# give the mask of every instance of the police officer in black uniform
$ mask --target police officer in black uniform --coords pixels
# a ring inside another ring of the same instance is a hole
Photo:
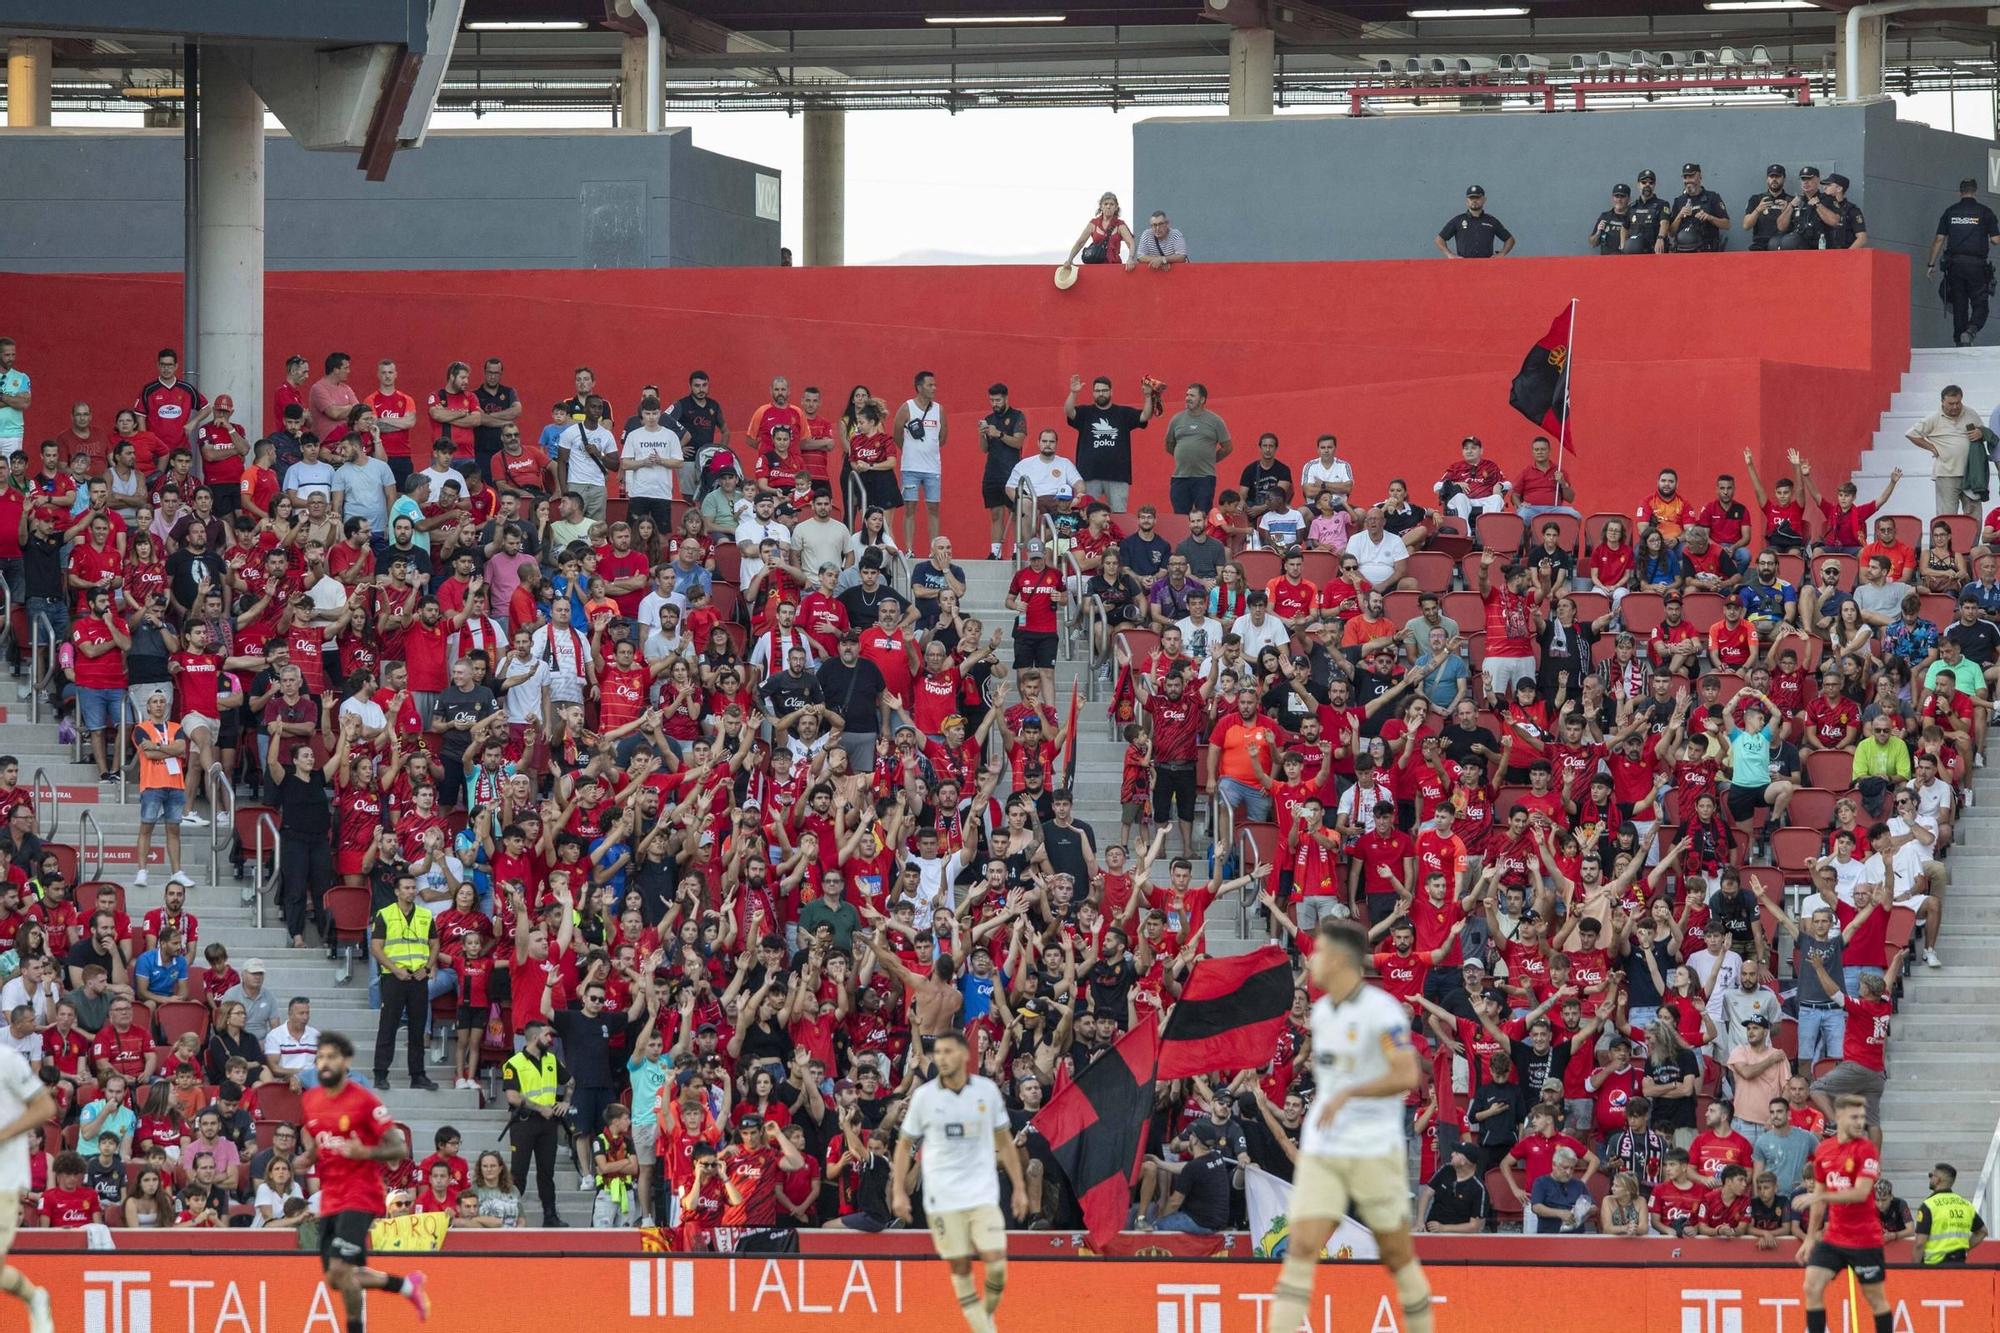
[[[1611,208],[1599,213],[1587,243],[1600,255],[1616,255],[1623,252],[1631,224],[1630,196],[1632,191],[1627,184],[1619,183],[1613,187],[1611,194]]]
[[[1994,271],[1988,259],[1990,247],[2000,243],[2000,216],[1976,199],[1977,181],[1969,177],[1959,183],[1960,198],[1941,214],[1927,261],[1927,274],[1936,275],[1941,252],[1944,264],[1941,294],[1952,313],[1955,346],[1971,346],[1987,318]]]
[[[1807,249],[1814,250],[1821,248],[1825,228],[1821,221],[1818,206],[1825,200],[1820,188],[1820,172],[1815,166],[1803,166],[1799,171],[1800,191],[1779,212],[1777,223],[1779,235],[1776,248],[1783,250]]]
[[[1515,238],[1498,219],[1484,211],[1485,192],[1482,186],[1474,184],[1466,192],[1466,210],[1448,221],[1434,239],[1438,250],[1449,258],[1480,259],[1496,257],[1495,244],[1501,244],[1496,254],[1503,256],[1511,252],[1515,245]]]
[[[1752,234],[1748,248],[1753,251],[1771,250],[1778,236],[1778,218],[1794,196],[1785,189],[1786,169],[1782,164],[1773,163],[1767,169],[1765,190],[1754,195],[1748,201],[1740,226]]]
[[[1639,193],[1632,201],[1630,222],[1624,252],[1630,254],[1664,253],[1663,235],[1667,218],[1668,203],[1655,192],[1656,175],[1651,168],[1640,170],[1636,177]]]
[[[1728,224],[1725,204],[1718,193],[1703,186],[1701,165],[1690,161],[1682,167],[1683,192],[1673,201],[1667,231],[1668,248],[1677,253],[1712,252],[1721,250],[1723,231]]]
[[[1826,177],[1822,200],[1816,209],[1824,227],[1825,249],[1865,248],[1868,238],[1865,218],[1861,209],[1846,197],[1850,182],[1845,176],[1834,172]]]

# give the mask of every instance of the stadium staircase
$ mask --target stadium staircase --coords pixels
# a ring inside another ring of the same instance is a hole
[[[1873,502],[1888,483],[1892,469],[1902,468],[1904,475],[1884,512],[1915,516],[1927,525],[1936,512],[1931,479],[1932,457],[1905,438],[1908,430],[1938,408],[1941,390],[1952,383],[1963,389],[1966,405],[1977,411],[1990,426],[2000,406],[2000,347],[1913,348],[1910,364],[1882,417],[1870,447],[1863,452],[1853,476],[1860,502]],[[1838,478],[1815,477],[1816,484],[1829,501]]]

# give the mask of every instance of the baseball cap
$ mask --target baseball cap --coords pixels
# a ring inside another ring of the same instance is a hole
[[[1843,175],[1838,173],[1832,173],[1825,177],[1827,183],[1837,185],[1844,189],[1848,188],[1850,184],[1849,179]]]
[[[255,974],[260,975],[266,973],[266,966],[263,960],[258,958],[252,958],[246,961],[243,971],[246,975]]]
[[[1466,194],[1467,197],[1483,197],[1486,193],[1481,185],[1477,184],[1473,184],[1467,187]]]
[[[1698,162],[1686,162],[1681,169],[1683,175],[1695,174],[1701,172],[1702,168]]]
[[[1461,969],[1475,969],[1481,972],[1485,971],[1485,965],[1483,961],[1477,958],[1467,957],[1461,965]]]
[[[233,411],[235,407],[233,396],[226,394],[216,396],[213,406],[216,411]]]
[[[1746,1028],[1753,1025],[1765,1027],[1767,1031],[1770,1025],[1768,1019],[1759,1014],[1752,1014],[1743,1021]]]
[[[1766,176],[1777,175],[1781,176],[1786,174],[1786,168],[1780,163],[1773,163],[1767,166]]]
[[[1656,181],[1656,174],[1651,168],[1642,169],[1637,173],[1636,180],[1642,183],[1650,183]]]
[[[1808,165],[1800,168],[1797,174],[1802,179],[1809,178],[1818,179],[1821,173],[1817,167]]]
[[[854,1090],[859,1086],[852,1080],[844,1079],[837,1082],[834,1089],[836,1093]]]
[[[1631,193],[1631,187],[1624,183],[1620,183],[1614,186],[1611,193],[1615,197],[1629,197]]]
[[[1037,538],[1027,542],[1025,549],[1026,555],[1031,558],[1046,556],[1046,545],[1041,539]]]

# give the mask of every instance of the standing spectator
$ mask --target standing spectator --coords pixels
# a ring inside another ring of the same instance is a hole
[[[428,979],[438,968],[438,937],[431,911],[417,904],[417,877],[405,871],[395,875],[395,900],[376,911],[370,930],[370,953],[379,970],[380,1012],[374,1052],[374,1076],[377,1090],[386,1089],[399,1025],[404,1028],[410,1088],[434,1092],[439,1086],[427,1077],[425,1067],[425,1033],[430,1003]]]
[[[158,438],[165,453],[187,447],[188,434],[209,418],[208,400],[191,385],[178,379],[179,357],[173,348],[162,348],[157,357],[157,379],[143,386],[136,396],[135,407],[143,419],[145,428]]]
[[[1515,249],[1516,239],[1497,218],[1485,212],[1485,192],[1482,185],[1473,184],[1466,191],[1466,210],[1448,220],[1433,239],[1438,251],[1447,258],[1480,259],[1495,257],[1495,243],[1501,244],[1497,254],[1504,257]]]
[[[1986,466],[1991,445],[1978,412],[1965,406],[1961,388],[1953,383],[1941,391],[1940,408],[1909,429],[1905,438],[1932,456],[1936,514],[1943,515],[1964,512],[1978,514],[1978,503],[1967,491],[1983,497],[1987,491]],[[1977,460],[1969,470],[1969,460]]]
[[[234,421],[235,404],[232,395],[220,394],[215,399],[212,419],[197,430],[194,439],[202,464],[202,478],[212,497],[213,513],[217,518],[226,519],[237,511],[245,468],[252,456],[252,445],[243,428]]]
[[[25,412],[31,405],[32,398],[30,377],[17,367],[17,347],[13,338],[0,338],[0,459],[6,459],[22,451],[25,432]],[[88,429],[88,408],[84,407],[84,428]],[[75,452],[74,448],[60,456],[69,457]]]
[[[278,790],[280,871],[279,904],[292,948],[304,948],[304,928],[309,910],[317,918],[324,893],[332,881],[332,812],[327,789],[332,777],[315,763],[312,746],[299,742],[288,752],[274,739],[268,753],[268,774]],[[287,672],[287,681],[296,680],[296,671]]]
[[[127,758],[122,752],[111,754],[110,749],[116,746],[119,727],[130,719],[125,655],[132,645],[124,618],[113,613],[111,591],[100,586],[88,592],[87,613],[79,618],[70,632],[76,654],[73,676],[78,690],[78,722],[90,736],[92,753],[100,772],[100,782],[116,782]]]
[[[1007,490],[1008,480],[1020,461],[1027,428],[1025,414],[1010,405],[1008,385],[997,382],[989,387],[989,413],[979,423],[979,443],[985,459],[981,482],[982,500],[990,513],[990,559],[999,560],[1002,553],[1002,539],[1012,499]]]
[[[312,385],[307,395],[308,427],[312,435],[325,440],[339,427],[343,427],[352,408],[359,401],[359,395],[348,382],[352,359],[347,353],[337,351],[328,354],[324,362],[324,376]]]
[[[154,827],[163,827],[170,882],[191,886],[193,882],[181,869],[181,823],[185,812],[185,771],[190,748],[177,723],[168,719],[168,694],[162,689],[147,696],[145,714],[133,728],[133,743],[140,761],[140,817],[137,846],[138,867],[132,883],[135,888],[147,887],[148,865]]]
[[[302,418],[306,409],[306,382],[310,373],[308,359],[301,355],[293,354],[286,359],[282,380],[277,384],[272,393],[271,431],[275,433],[283,430],[288,408],[299,407]]]
[[[1272,798],[1263,788],[1259,775],[1274,772],[1279,732],[1277,724],[1261,712],[1259,692],[1254,686],[1245,686],[1236,693],[1235,710],[1220,717],[1209,736],[1207,759],[1207,783],[1238,817],[1254,821],[1270,820],[1273,812]]]
[[[702,451],[726,439],[725,413],[721,404],[710,395],[710,377],[705,370],[695,370],[688,376],[689,392],[676,402],[668,415],[672,423],[681,433],[685,457],[682,474],[682,490],[691,495],[697,489],[699,464]]]
[[[1159,411],[1158,393],[1149,386],[1144,392],[1141,407],[1113,404],[1113,385],[1109,376],[1098,375],[1092,382],[1091,402],[1080,406],[1076,400],[1082,389],[1082,377],[1072,374],[1063,406],[1066,420],[1076,429],[1075,463],[1084,480],[1083,494],[1103,502],[1115,515],[1127,512],[1132,471],[1131,443],[1133,431],[1145,428]],[[1134,565],[1135,572],[1146,575],[1150,572]]]
[[[398,370],[394,360],[385,358],[378,361],[378,386],[364,401],[374,413],[379,427],[383,456],[394,479],[394,485],[400,488],[413,469],[411,432],[417,421],[418,407],[414,396],[397,387]]]
[[[586,401],[581,418],[563,430],[557,439],[555,458],[558,491],[575,493],[580,499],[585,514],[594,521],[603,522],[606,517],[606,472],[618,468],[619,447],[617,439],[603,423],[610,409],[603,398],[592,396]]]
[[[1169,270],[1173,265],[1187,263],[1189,258],[1186,240],[1182,232],[1171,224],[1165,211],[1155,210],[1150,216],[1148,229],[1140,235],[1136,249],[1137,258],[1153,271],[1162,272]]]
[[[1165,435],[1165,452],[1174,460],[1170,486],[1170,502],[1175,514],[1205,515],[1215,504],[1217,467],[1234,447],[1226,422],[1206,406],[1209,394],[1205,384],[1192,382],[1185,392],[1185,407],[1170,419]]]
[[[1122,218],[1120,201],[1115,193],[1107,191],[1100,198],[1097,212],[1091,217],[1068,251],[1062,266],[1067,268],[1077,263],[1089,265],[1120,263],[1129,271],[1137,265],[1128,248],[1134,245],[1132,230]]]
[[[1806,1165],[1818,1141],[1816,1137],[1794,1127],[1791,1122],[1791,1107],[1782,1095],[1771,1100],[1767,1115],[1767,1126],[1753,1138],[1753,1159],[1756,1171],[1772,1173],[1777,1178],[1779,1194],[1788,1198],[1804,1173]]]
[[[517,425],[523,406],[516,390],[503,382],[503,361],[497,357],[489,357],[484,362],[481,383],[472,391],[480,416],[473,429],[474,458],[482,474],[490,474],[494,457],[504,445],[503,428]]]
[[[668,531],[673,523],[672,506],[675,479],[685,458],[679,433],[662,423],[662,407],[657,397],[643,397],[639,404],[639,426],[626,432],[617,466],[624,476],[623,484],[628,500],[628,514],[632,523],[650,515],[658,531]]]
[[[936,384],[933,372],[920,369],[913,378],[914,395],[897,410],[891,436],[902,452],[901,498],[907,511],[904,517],[904,549],[915,550],[918,503],[926,510],[930,537],[940,534],[941,469],[942,449],[948,443],[949,425],[943,407],[935,400]]]

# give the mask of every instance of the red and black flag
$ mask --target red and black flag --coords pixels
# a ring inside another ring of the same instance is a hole
[[[1145,1147],[1147,1128],[1153,1110],[1155,1071],[1160,1039],[1157,1022],[1142,1021],[1068,1083],[1034,1116],[1033,1124],[1041,1132],[1078,1198],[1091,1247],[1099,1249],[1123,1229],[1131,1202],[1131,1187]]]
[[[1206,958],[1195,965],[1164,1025],[1156,1078],[1174,1079],[1215,1072],[1232,1072],[1269,1063],[1293,1001],[1294,987],[1291,965],[1284,950],[1274,944],[1238,956]]]
[[[1553,321],[1547,333],[1529,350],[1510,388],[1509,404],[1531,422],[1562,439],[1567,449],[1574,449],[1577,441],[1567,431],[1570,392],[1572,323],[1575,307],[1572,301]]]

